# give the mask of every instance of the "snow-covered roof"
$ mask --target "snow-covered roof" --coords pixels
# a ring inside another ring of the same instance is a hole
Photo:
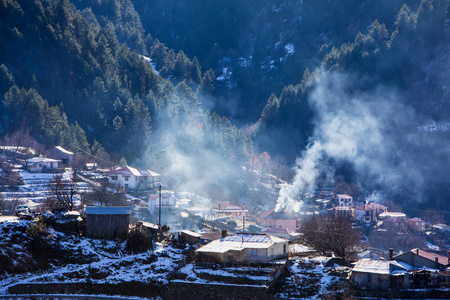
[[[258,248],[263,249],[271,248],[270,247],[275,244],[289,242],[287,239],[279,238],[271,235],[265,234],[244,234],[240,233],[242,234],[237,234],[216,240],[196,250],[196,252],[219,253],[225,253],[229,251],[241,251],[249,248],[254,249]]]
[[[109,206],[105,207],[97,206],[90,206],[86,207],[86,215],[127,215],[131,214],[131,207],[129,206]]]
[[[108,175],[122,175],[129,176],[133,175],[137,176],[141,176],[140,172],[135,168],[128,166],[125,167],[117,169],[106,173]]]
[[[67,150],[60,146],[57,146],[54,148],[64,153],[69,155],[73,155],[74,153]]]
[[[35,157],[27,160],[28,163],[31,164],[37,163],[54,162],[61,162],[61,160],[59,160],[43,157]]]
[[[351,272],[356,272],[367,273],[387,275],[391,274],[391,272],[404,273],[413,268],[405,263],[401,263],[397,261],[374,260],[368,259],[362,259],[357,262],[353,268]]]
[[[120,168],[107,172],[106,174],[110,176],[114,175],[131,176],[131,175],[138,176],[159,176],[161,175],[157,173],[147,169],[137,169],[129,166],[125,166],[127,167]]]
[[[218,210],[219,210],[222,212],[240,211],[240,212],[244,211],[248,211],[248,210],[242,207],[228,201],[224,201],[214,205],[213,209]]]
[[[161,175],[148,169],[139,169],[138,171],[140,172],[142,176],[152,176],[154,177],[159,176]]]
[[[202,234],[197,233],[190,230],[180,230],[181,233],[191,236],[200,238],[201,236],[202,238]]]
[[[406,214],[399,212],[384,212],[379,215],[380,218],[390,217],[395,218],[406,218]]]

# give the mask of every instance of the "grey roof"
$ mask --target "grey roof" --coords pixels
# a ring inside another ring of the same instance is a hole
[[[105,207],[97,206],[89,206],[87,207],[86,208],[86,214],[89,215],[130,215],[131,213],[131,207],[129,206],[109,206]]]
[[[274,211],[265,217],[264,219],[297,219],[295,216],[288,213],[282,210],[277,212],[275,211]]]

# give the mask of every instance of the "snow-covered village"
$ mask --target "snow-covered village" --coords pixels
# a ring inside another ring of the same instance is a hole
[[[77,159],[75,154],[57,145],[48,152],[48,157],[36,156],[35,149],[2,146],[0,239],[0,294],[4,297],[8,295],[51,295],[64,299],[64,295],[83,297],[90,295],[121,296],[130,299],[207,299],[325,299],[329,297],[356,298],[385,298],[407,295],[413,298],[444,297],[449,296],[450,274],[450,227],[443,223],[442,216],[425,213],[422,218],[409,216],[398,210],[392,210],[380,194],[367,196],[363,193],[357,200],[347,194],[337,194],[336,190],[349,187],[317,188],[313,194],[305,195],[303,209],[296,213],[270,207],[248,207],[227,201],[217,202],[186,191],[176,192],[165,188],[164,174],[129,166],[100,169],[92,162],[84,162],[82,168],[75,168]],[[276,180],[269,173],[265,183],[275,190],[286,184]]]
[[[79,299],[225,300],[314,299],[450,299],[450,67],[450,0],[244,0],[201,0],[183,1],[149,0],[0,0],[0,299],[54,300]]]

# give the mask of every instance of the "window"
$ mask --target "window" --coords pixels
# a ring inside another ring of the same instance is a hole
[[[129,177],[131,176],[124,176],[125,180],[125,181],[129,181]]]
[[[283,253],[286,253],[286,245],[283,245]]]
[[[39,167],[42,167],[42,164],[39,164]]]
[[[111,176],[111,180],[115,180],[114,181],[118,179],[118,176]]]
[[[125,184],[125,189],[128,189],[129,185],[127,184]]]
[[[367,282],[371,282],[371,274],[368,274],[367,277]]]
[[[144,181],[147,181],[148,180],[148,176],[144,176]]]
[[[282,225],[279,225],[280,230],[282,227]]]
[[[252,249],[252,256],[257,256],[257,249]]]
[[[273,256],[274,254],[274,253],[273,249],[270,249],[270,255]]]

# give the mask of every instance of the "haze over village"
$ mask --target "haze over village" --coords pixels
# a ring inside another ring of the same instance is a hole
[[[286,1],[282,0],[215,1],[111,0],[84,1],[76,0],[0,0],[0,236],[0,299],[450,299],[450,183],[447,172],[450,166],[449,50],[450,0],[339,1],[323,0]]]

